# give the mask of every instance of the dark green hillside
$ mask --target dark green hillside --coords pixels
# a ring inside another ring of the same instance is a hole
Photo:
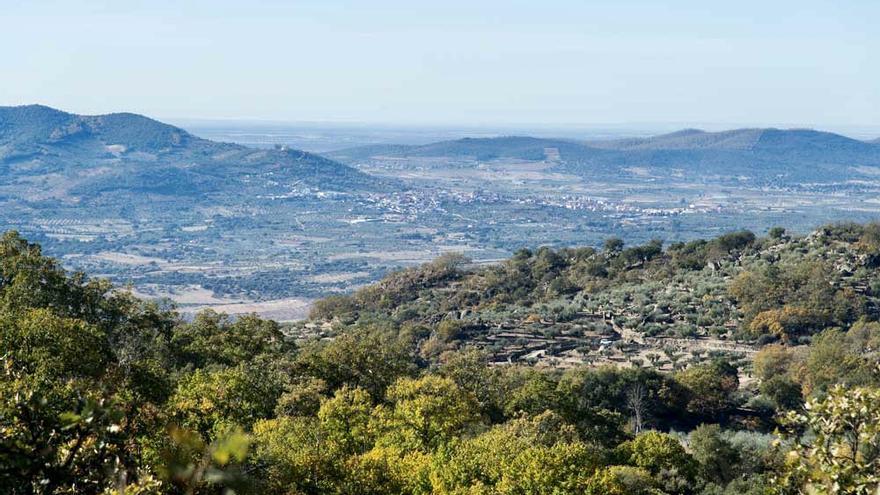
[[[873,274],[880,254],[880,229],[874,225],[831,225],[806,238],[790,238],[779,228],[763,239],[745,231],[662,249],[659,242],[629,248],[612,238],[601,252],[589,249],[523,251],[497,267],[474,268],[454,256],[396,274],[353,295],[325,300],[299,330],[331,334],[296,339],[274,322],[248,315],[234,320],[209,310],[186,322],[170,308],[139,300],[103,281],[66,271],[13,231],[0,237],[0,492],[8,494],[326,494],[679,495],[825,493],[867,494],[878,490],[880,387],[875,348],[880,344],[880,327],[873,309],[878,284]],[[521,344],[602,333],[601,355],[653,345],[647,359],[602,363],[595,359],[571,368],[494,363],[494,349],[484,347],[476,321],[518,336]],[[699,338],[647,340],[649,319],[657,337],[675,332],[696,305],[696,317],[735,314],[741,325],[724,331],[768,342],[754,353],[706,348],[680,357],[680,342],[706,342]],[[617,311],[635,312],[645,303],[652,307],[647,318],[618,319]],[[635,329],[621,339],[611,336],[619,328]],[[578,307],[554,309],[559,299]],[[559,330],[558,323],[582,325]]]

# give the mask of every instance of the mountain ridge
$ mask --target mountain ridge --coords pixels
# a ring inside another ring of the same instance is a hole
[[[76,189],[86,193],[92,184],[100,191],[136,187],[138,179],[153,190],[157,184],[169,183],[168,192],[174,194],[203,193],[196,188],[211,185],[211,190],[222,190],[224,180],[234,181],[251,175],[280,174],[272,180],[297,181],[312,187],[341,190],[356,189],[371,189],[382,186],[384,182],[345,165],[321,156],[298,150],[282,149],[261,150],[230,143],[215,142],[198,137],[182,129],[139,114],[123,112],[100,115],[77,115],[42,105],[26,105],[14,107],[0,107],[0,165],[6,165],[0,174],[11,180],[20,180],[42,173],[70,175]],[[101,172],[89,178],[89,170]],[[161,176],[161,181],[152,176],[153,171]],[[222,169],[227,175],[217,174]]]

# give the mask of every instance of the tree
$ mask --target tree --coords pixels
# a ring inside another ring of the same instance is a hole
[[[459,338],[462,328],[462,322],[448,318],[440,322],[437,327],[437,337],[443,342],[449,342]]]
[[[432,469],[436,461],[431,454],[418,451],[408,451],[395,446],[386,445],[375,447],[366,453],[352,459],[346,466],[347,472],[345,484],[339,492],[348,495],[404,494],[410,495],[434,495],[447,493],[434,487],[431,479]]]
[[[554,409],[558,407],[559,395],[557,391],[557,383],[550,374],[533,368],[515,368],[507,371],[504,376],[507,387],[506,399],[504,405],[504,411],[507,417],[512,417],[520,413],[536,415],[549,409]]]
[[[414,450],[431,451],[463,432],[465,428],[478,421],[478,407],[474,397],[459,388],[451,379],[428,375],[419,379],[401,378],[389,388],[387,398],[392,407],[380,410],[378,421],[383,434],[384,442]]]
[[[624,241],[619,238],[615,237],[610,237],[604,241],[603,248],[607,254],[617,254],[622,250],[624,245]]]
[[[788,375],[800,359],[798,355],[791,348],[777,344],[772,344],[762,347],[755,356],[753,362],[753,366],[756,377],[760,380],[767,380],[779,376]]]
[[[796,383],[786,375],[779,375],[763,381],[760,385],[760,390],[763,395],[772,400],[778,409],[785,410],[790,410],[798,408],[803,404],[803,397],[800,384]]]
[[[375,327],[357,327],[349,330],[335,338],[332,342],[317,348],[310,349],[298,357],[299,364],[304,368],[304,373],[325,381],[331,391],[346,385],[362,388],[368,392],[375,402],[384,399],[386,388],[398,378],[413,375],[416,369],[410,343],[401,340],[392,331]]]
[[[803,387],[805,395],[820,394],[837,384],[843,384],[851,386],[870,386],[880,384],[875,361],[868,357],[867,349],[862,348],[854,343],[847,334],[837,329],[828,329],[815,337],[810,346],[803,368]]]
[[[658,485],[649,472],[642,468],[627,466],[610,466],[597,471],[589,480],[586,493],[590,495],[661,495]]]
[[[677,374],[675,379],[689,390],[689,398],[687,409],[690,413],[713,418],[725,413],[733,406],[732,396],[739,386],[737,369],[725,361],[713,360],[713,361],[692,366]]]
[[[466,350],[446,353],[441,357],[443,362],[438,371],[440,375],[451,379],[462,389],[472,394],[477,401],[482,413],[493,421],[500,421],[503,417],[501,377],[497,368],[489,365],[487,354],[483,351],[471,348]]]
[[[603,457],[598,449],[579,442],[572,443],[558,443],[551,446],[533,446],[522,451],[507,465],[503,466],[502,476],[497,486],[497,492],[501,495],[574,495],[584,493],[592,475],[604,462]]]
[[[760,337],[764,335],[772,335],[787,343],[794,342],[800,335],[812,333],[822,327],[826,319],[812,311],[805,308],[786,305],[782,308],[763,311],[756,315],[749,324],[749,330],[754,337]]]
[[[252,362],[260,356],[270,356],[277,360],[293,351],[293,345],[285,339],[276,322],[262,319],[254,315],[246,315],[233,319],[226,315],[209,310],[205,310],[196,315],[192,323],[177,326],[174,330],[172,344],[179,356],[181,366],[189,364],[197,368],[213,365],[233,366],[243,362]]]
[[[646,390],[643,384],[637,383],[632,386],[627,393],[626,398],[626,402],[627,406],[632,413],[633,432],[638,435],[643,429],[648,399]]]
[[[582,493],[584,485],[592,472],[605,462],[605,453],[600,449],[580,442],[575,429],[564,422],[559,415],[549,411],[534,417],[523,416],[495,426],[486,432],[472,438],[464,438],[438,450],[435,455],[435,466],[431,474],[435,493],[444,494],[460,493],[480,487],[491,493],[517,494],[532,493]]]
[[[206,491],[210,492],[222,487],[226,493],[242,492],[258,484],[253,480],[248,478],[242,469],[242,464],[245,460],[251,443],[251,438],[239,429],[232,429],[219,435],[217,439],[209,443],[205,442],[198,433],[183,429],[172,427],[169,432],[171,443],[162,454],[163,462],[159,469],[161,476],[166,480],[188,495]]]
[[[589,411],[604,410],[629,416],[634,414],[629,395],[641,388],[642,396],[642,426],[655,425],[667,418],[674,418],[680,415],[686,404],[686,390],[668,375],[655,370],[636,368],[619,369],[611,366],[597,368],[584,367],[571,370],[565,373],[560,381],[559,392],[562,399],[561,412],[571,422],[577,424],[580,418],[590,418]]]
[[[107,486],[107,473],[114,475],[134,461],[125,446],[130,439],[123,426],[124,419],[120,410],[94,391],[72,381],[62,386],[33,380],[25,370],[17,366],[13,360],[0,357],[0,477],[0,493],[14,495],[68,493],[98,494]]]
[[[768,232],[768,237],[776,240],[783,239],[786,233],[786,229],[782,227],[777,226],[769,229]]]
[[[846,495],[868,495],[880,492],[880,390],[867,388],[849,388],[837,386],[830,390],[827,397],[823,399],[814,398],[809,400],[802,411],[791,411],[785,416],[784,425],[788,428],[783,437],[791,447],[787,450],[785,470],[774,481],[776,493],[822,493]]]
[[[706,480],[722,484],[726,484],[734,478],[738,471],[736,467],[740,459],[739,453],[727,439],[718,424],[703,424],[692,431],[689,435],[688,441],[692,456],[699,465],[703,476]]]
[[[334,394],[333,398],[325,400],[321,405],[317,415],[329,446],[347,455],[364,453],[372,444],[373,436],[370,430],[370,423],[373,406],[370,396],[366,391],[362,389],[345,386]]]
[[[14,316],[9,314],[0,315],[0,349],[10,357],[12,361],[32,378],[47,381],[58,381],[77,378],[96,378],[104,374],[111,359],[111,353],[103,331],[81,320],[57,316],[47,309],[31,309]]]
[[[263,373],[248,369],[244,364],[234,368],[227,368],[213,371],[197,370],[181,380],[174,395],[169,401],[169,406],[173,416],[180,426],[194,430],[208,438],[214,438],[218,434],[232,427],[240,427],[248,429],[258,420],[272,417],[281,389],[275,380]]]
[[[304,377],[303,379],[287,386],[283,394],[279,397],[275,411],[275,416],[315,416],[320,408],[322,400],[325,399],[328,388],[327,384],[323,380],[311,377]]]
[[[277,494],[296,493],[311,494],[338,493],[336,489],[344,479],[344,459],[339,457],[337,451],[327,448],[324,431],[316,418],[304,417],[284,417],[259,421],[253,426],[254,456],[252,463],[265,483],[265,493]]]
[[[693,458],[687,452],[679,440],[671,435],[651,430],[644,432],[636,436],[633,440],[625,442],[618,447],[618,452],[621,459],[632,465],[645,469],[655,477],[659,476],[680,475],[692,482],[695,474],[695,464]]]

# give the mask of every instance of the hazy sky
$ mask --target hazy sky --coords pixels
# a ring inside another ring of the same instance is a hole
[[[468,124],[709,122],[747,124],[880,125],[880,0],[786,1],[489,0],[249,1],[214,0],[82,1],[0,1],[0,105],[38,102],[80,113],[134,111],[164,118],[252,118],[280,120]]]

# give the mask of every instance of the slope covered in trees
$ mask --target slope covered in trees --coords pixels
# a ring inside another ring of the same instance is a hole
[[[256,316],[233,320],[209,311],[185,322],[170,308],[136,299],[102,281],[67,272],[16,233],[6,233],[0,246],[0,493],[137,493],[404,494],[652,494],[873,493],[878,488],[878,376],[875,352],[880,330],[871,310],[874,226],[842,226],[805,239],[789,239],[781,231],[763,240],[744,232],[701,243],[660,248],[659,242],[630,249],[611,239],[603,251],[523,252],[499,266],[475,268],[451,258],[396,274],[351,296],[326,300],[316,310],[315,319],[289,331]],[[721,274],[705,303],[727,291],[740,326],[727,332],[750,338],[773,335],[751,361],[711,352],[666,373],[653,366],[579,366],[566,369],[518,365],[488,366],[492,350],[466,344],[470,329],[456,322],[473,313],[485,318],[523,307],[533,312],[559,295],[589,302],[616,287],[634,287],[647,281],[689,283],[701,272]],[[762,327],[768,311],[787,311],[820,322],[802,326]],[[853,263],[845,275],[833,263],[851,255]],[[773,295],[763,306],[747,289]],[[796,269],[825,259],[829,269]],[[317,328],[333,335],[313,339],[304,334]],[[834,311],[844,299],[853,307],[843,312]],[[754,378],[749,384],[741,380],[744,368]]]

